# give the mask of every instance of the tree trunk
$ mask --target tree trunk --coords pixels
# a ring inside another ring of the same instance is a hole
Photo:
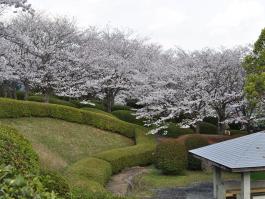
[[[49,103],[49,92],[46,92],[44,96],[44,101],[45,103]]]
[[[105,103],[107,110],[107,112],[111,112],[112,110],[112,108],[114,104],[115,96],[113,91],[109,89],[110,90],[107,90],[105,99]]]
[[[17,99],[17,97],[16,88],[11,89],[13,90],[13,98],[16,99]]]
[[[195,133],[196,132],[198,135],[200,132],[200,128],[199,123],[196,123]]]
[[[223,120],[222,116],[220,116],[222,117],[218,116],[218,134],[224,134],[225,130],[225,124],[223,123],[224,119]]]
[[[24,82],[25,92],[24,100],[28,100],[29,94],[29,86],[26,82],[25,84]]]

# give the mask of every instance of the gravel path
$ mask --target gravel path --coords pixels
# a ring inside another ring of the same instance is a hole
[[[110,181],[109,182],[106,187],[108,190],[116,195],[121,196],[125,196],[132,185],[132,182],[133,178],[145,172],[147,172],[148,169],[144,167],[141,167],[137,166],[139,167],[134,167],[123,170],[122,172],[116,175],[112,176]]]
[[[213,199],[213,187],[212,183],[198,183],[200,184],[195,184],[189,187],[170,188],[162,189],[155,190],[155,193],[153,199]]]

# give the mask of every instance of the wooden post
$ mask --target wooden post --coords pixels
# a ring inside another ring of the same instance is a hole
[[[241,199],[250,199],[251,194],[250,179],[250,172],[243,172],[245,173],[241,173]]]
[[[221,169],[219,167],[213,166],[213,189],[214,199],[223,199],[224,197],[224,187],[222,183],[221,174]]]

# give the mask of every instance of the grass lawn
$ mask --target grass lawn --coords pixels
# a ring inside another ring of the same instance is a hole
[[[161,172],[153,167],[150,167],[150,169],[148,173],[143,174],[139,176],[134,179],[134,183],[135,185],[133,190],[132,191],[131,195],[135,196],[138,198],[146,197],[150,197],[152,194],[152,190],[155,189],[162,188],[181,187],[188,186],[194,183],[201,182],[208,182],[212,181],[212,173],[208,172],[196,171],[186,171],[185,175],[177,176],[169,176],[161,174]],[[239,175],[238,174],[224,173],[224,179],[238,179]]]
[[[20,118],[16,119],[0,119],[0,124],[11,126],[17,129],[27,138],[32,142],[34,149],[38,152],[41,162],[42,168],[57,171],[61,171],[70,164],[80,159],[94,154],[106,150],[128,146],[134,144],[133,140],[117,134],[95,128],[91,126],[67,122],[66,121],[48,118]]]

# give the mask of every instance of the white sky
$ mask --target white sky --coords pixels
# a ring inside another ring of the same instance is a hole
[[[243,45],[254,42],[258,37],[261,30],[265,25],[265,0],[28,0],[34,9],[44,11],[49,14],[56,15],[64,15],[75,18],[79,25],[83,27],[90,26],[96,26],[101,28],[107,25],[124,29],[129,29],[134,31],[142,37],[148,37],[154,42],[160,44],[166,48],[177,46],[188,50],[200,49],[204,47],[218,47],[223,46],[230,47],[236,45]]]

